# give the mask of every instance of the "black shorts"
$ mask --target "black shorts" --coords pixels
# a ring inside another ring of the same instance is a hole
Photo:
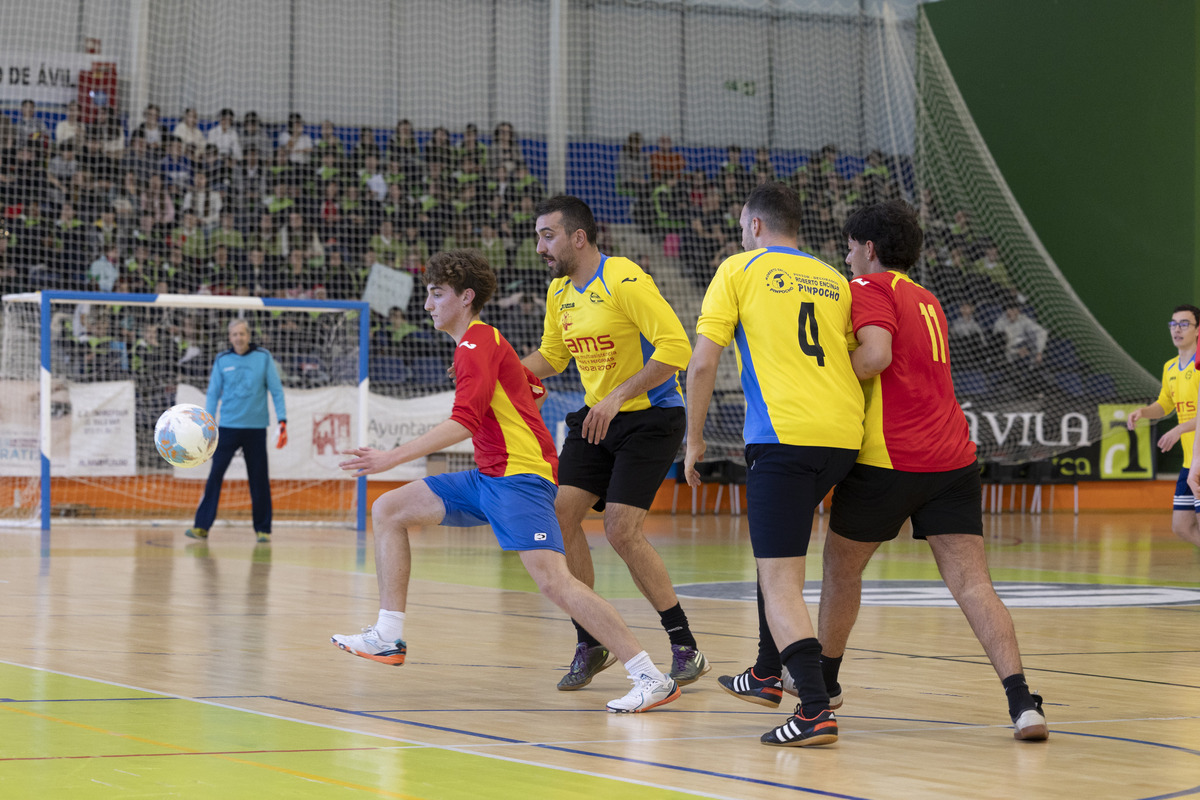
[[[746,446],[747,478],[747,514],[753,553],[756,558],[777,558],[805,556],[809,545],[814,511],[832,487],[846,476],[854,464],[859,451],[840,448],[775,444],[751,444]]]
[[[847,477],[835,488],[829,529],[839,535],[858,542],[883,542],[896,538],[905,520],[911,517],[915,540],[941,534],[965,534],[982,535],[981,480],[979,467],[973,464],[957,470],[927,473],[908,472],[856,464]]]
[[[586,406],[566,416],[568,431],[559,459],[558,484],[580,488],[599,497],[594,509],[601,512],[609,501],[648,510],[677,455],[686,431],[686,413],[683,407],[655,408],[618,413],[611,422],[605,438],[595,446],[582,437],[581,426],[590,409]]]

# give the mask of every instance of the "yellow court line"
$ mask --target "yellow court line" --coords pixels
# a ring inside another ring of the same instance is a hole
[[[163,748],[185,754],[206,755],[234,763],[251,766],[320,783],[369,792],[383,797],[396,798],[400,800],[426,800],[419,797],[353,783],[291,769],[233,757],[228,755],[214,754],[177,745],[161,742],[143,737],[110,730],[91,725],[14,707],[8,704],[0,704],[0,708],[16,714],[23,715],[50,722]],[[143,754],[150,758],[154,754]]]

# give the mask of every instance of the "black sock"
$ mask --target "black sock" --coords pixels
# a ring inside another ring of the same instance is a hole
[[[779,653],[769,628],[765,612],[764,595],[760,583],[757,588],[757,602],[759,626],[758,653],[757,659],[753,669],[756,676],[760,678],[781,676],[782,664]]]
[[[1028,709],[1035,708],[1037,704],[1032,696],[1023,673],[1016,673],[1003,679],[1002,684],[1006,692],[1009,708],[1010,717],[1015,721],[1020,714]]]
[[[581,643],[585,643],[590,647],[600,646],[600,642],[593,636],[579,623],[573,619],[571,620],[577,631],[577,642]]]
[[[689,647],[695,649],[697,648],[696,641],[689,628],[686,614],[678,602],[675,606],[659,613],[661,624],[668,634],[671,644]]]
[[[832,658],[823,654],[820,657],[821,669],[825,685],[828,691],[831,695],[840,692],[840,687],[838,678],[843,657]]]
[[[829,698],[822,675],[820,660],[820,646],[817,638],[807,638],[793,643],[784,648],[780,656],[793,678],[800,701],[801,713],[805,718],[810,719],[820,712],[829,708]]]

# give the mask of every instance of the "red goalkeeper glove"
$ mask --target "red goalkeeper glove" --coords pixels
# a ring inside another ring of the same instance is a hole
[[[281,421],[279,424],[279,432],[276,449],[280,449],[286,446],[288,442],[287,425],[286,421]]]

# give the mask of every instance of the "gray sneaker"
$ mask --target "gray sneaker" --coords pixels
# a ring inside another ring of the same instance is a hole
[[[710,671],[711,667],[706,658],[698,649],[680,645],[672,645],[672,670],[668,675],[680,685],[687,685],[695,682],[703,675]]]
[[[838,710],[843,704],[843,692],[840,684],[836,683],[831,687],[827,687],[830,698],[830,710]],[[798,693],[793,678],[785,665],[782,669],[781,685],[782,691],[794,696],[798,697]]]
[[[588,685],[596,674],[616,663],[616,659],[604,646],[597,646],[589,647],[585,642],[579,642],[576,648],[574,658],[566,675],[556,684],[559,691],[572,691],[580,689]]]

